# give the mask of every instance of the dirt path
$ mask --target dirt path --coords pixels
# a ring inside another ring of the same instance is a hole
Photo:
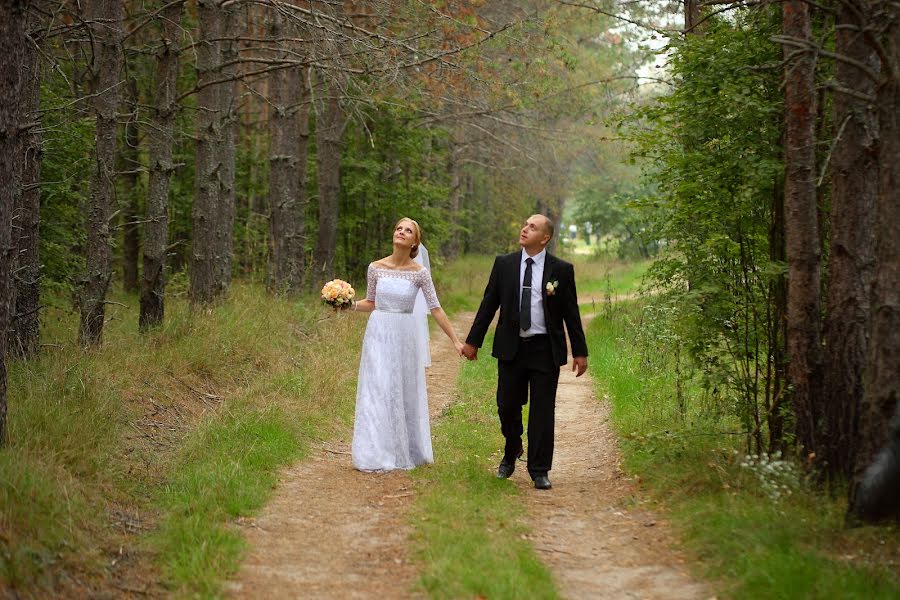
[[[406,553],[410,532],[407,516],[414,499],[414,487],[406,471],[375,475],[355,471],[350,465],[349,437],[320,447],[311,458],[283,472],[280,489],[258,517],[240,522],[251,549],[236,578],[228,584],[229,596],[239,598],[410,598],[417,572]],[[684,573],[680,559],[671,548],[672,537],[665,523],[646,511],[631,506],[638,493],[620,471],[617,443],[609,422],[609,402],[596,402],[589,377],[577,379],[564,367],[557,400],[556,449],[551,477],[555,488],[546,492],[535,491],[524,468],[518,469],[512,479],[521,488],[532,532],[530,539],[555,578],[563,598],[605,598],[694,599],[711,598],[711,593]],[[432,338],[433,365],[427,372],[432,419],[453,400],[459,360],[445,337],[439,333]],[[457,322],[457,332],[466,332],[470,316]]]
[[[590,373],[576,379],[568,364],[561,372],[557,398],[554,463],[550,476],[554,487],[548,491],[536,491],[525,469],[518,469],[512,478],[524,495],[532,534],[528,537],[544,563],[553,574],[561,596],[568,599],[627,599],[694,600],[714,597],[709,590],[686,574],[682,560],[673,549],[673,537],[666,524],[653,514],[632,505],[639,504],[639,492],[621,470],[617,439],[610,422],[610,405],[607,397],[602,403],[595,399]]]
[[[230,597],[251,599],[290,598],[409,598],[417,573],[406,554],[410,532],[407,516],[414,499],[414,488],[408,473],[402,471],[383,474],[362,473],[352,468],[350,456],[350,432],[345,439],[334,441],[315,450],[310,458],[286,470],[279,479],[279,490],[258,517],[241,521],[250,550],[236,578],[227,584]],[[432,336],[433,365],[426,371],[430,413],[433,420],[454,398],[456,377],[460,362],[446,336],[438,332]],[[457,332],[463,333],[462,326],[457,325]],[[459,321],[469,323],[470,316]]]

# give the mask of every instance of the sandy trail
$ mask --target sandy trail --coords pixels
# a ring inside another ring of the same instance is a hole
[[[577,379],[568,367],[564,367],[560,379],[557,401],[554,467],[550,473],[553,490],[535,491],[525,469],[517,469],[512,479],[522,489],[532,533],[529,537],[543,562],[552,572],[562,597],[572,599],[663,599],[670,600],[710,598],[713,594],[686,574],[683,561],[672,548],[673,537],[666,524],[653,514],[634,505],[640,493],[621,471],[617,441],[609,420],[609,401],[596,402],[589,374]]]
[[[647,510],[641,509],[640,491],[621,469],[618,441],[611,423],[609,397],[596,400],[590,370],[578,379],[570,369],[571,363],[561,370],[556,407],[554,466],[550,474],[554,488],[547,492],[535,491],[525,469],[517,470],[513,478],[525,495],[531,533],[529,537],[544,564],[551,570],[561,595],[569,599],[636,599],[687,600],[716,598],[708,586],[692,578],[686,571],[686,561],[675,549],[676,541],[666,522]],[[590,304],[583,315],[586,326],[603,304],[597,296],[578,297],[580,305]],[[633,293],[612,298],[613,302],[633,299],[641,294]]]

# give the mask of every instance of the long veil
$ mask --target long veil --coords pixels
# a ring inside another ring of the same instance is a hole
[[[423,354],[424,366],[431,367],[430,340],[428,317],[429,311],[428,311],[423,292],[420,290],[417,295],[413,311],[416,318],[416,332],[419,342],[419,346],[422,350]],[[431,270],[428,252],[424,245],[420,244],[418,253],[414,260],[430,271]]]

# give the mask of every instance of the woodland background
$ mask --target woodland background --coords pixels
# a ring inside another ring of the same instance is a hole
[[[576,245],[599,260],[651,261],[645,285],[650,292],[632,327],[671,361],[672,429],[710,428],[739,438],[742,455],[793,464],[809,484],[802,493],[846,498],[848,525],[896,516],[900,273],[898,266],[898,6],[889,0],[617,2],[426,0],[293,1],[251,0],[30,2],[2,0],[0,10],[0,438],[0,541],[4,581],[16,588],[58,582],[76,537],[93,538],[98,522],[82,523],[51,500],[70,486],[86,507],[97,499],[92,489],[114,490],[112,504],[131,506],[153,496],[171,474],[147,455],[178,456],[183,438],[133,439],[124,435],[144,413],[126,373],[136,368],[150,387],[172,377],[192,389],[232,388],[251,380],[246,363],[290,369],[240,327],[240,303],[283,322],[261,328],[273,345],[307,357],[317,330],[315,291],[334,276],[361,283],[367,263],[389,252],[389,230],[401,215],[421,222],[439,286],[452,307],[464,308],[480,294],[448,275],[465,255],[491,255],[512,249],[522,218],[541,211],[563,225],[557,244],[575,223],[579,235],[555,248],[565,256]],[[71,517],[62,529],[31,514],[37,497]],[[882,473],[866,473],[880,450]],[[647,373],[662,367],[645,355]],[[227,394],[203,392],[214,404]]]

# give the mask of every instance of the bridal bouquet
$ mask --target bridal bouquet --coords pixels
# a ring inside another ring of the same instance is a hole
[[[343,310],[350,307],[355,296],[355,291],[349,283],[340,279],[334,279],[324,285],[321,292],[321,296],[324,303],[329,305],[338,310]]]

